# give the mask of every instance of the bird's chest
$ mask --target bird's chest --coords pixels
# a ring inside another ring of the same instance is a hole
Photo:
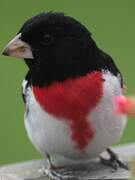
[[[109,73],[102,74],[100,73],[94,73],[85,79],[80,80],[74,84],[73,81],[66,84],[62,84],[59,86],[56,84],[48,88],[39,88],[35,87],[31,88],[29,87],[26,94],[26,101],[27,113],[25,113],[25,125],[29,136],[34,145],[43,153],[44,152],[57,153],[65,156],[74,157],[80,157],[80,155],[85,154],[81,152],[87,152],[90,157],[94,157],[100,153],[106,148],[112,144],[117,142],[121,135],[125,126],[125,121],[123,117],[115,116],[113,108],[113,98],[121,94],[121,89],[120,84],[117,77],[113,76]]]
[[[82,150],[86,147],[89,141],[93,138],[94,134],[94,130],[90,124],[87,119],[87,117],[91,110],[97,105],[101,98],[103,93],[103,89],[102,84],[103,84],[102,75],[100,72],[94,72],[92,73],[87,75],[87,76],[72,80],[68,80],[62,83],[55,83],[49,87],[41,88],[34,86],[32,89],[35,97],[37,101],[40,105],[43,110],[57,118],[60,121],[64,121],[70,128],[71,134],[71,138],[75,141],[76,145],[76,147]]]

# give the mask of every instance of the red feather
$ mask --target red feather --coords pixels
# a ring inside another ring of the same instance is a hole
[[[66,121],[69,125],[71,129],[71,136],[74,141],[75,141],[76,145],[76,147],[83,151],[93,137],[94,135],[94,131],[95,131],[90,124],[87,119],[87,117],[90,112],[98,103],[103,94],[102,77],[102,73],[98,72],[92,72],[94,73],[89,73],[88,75],[78,78],[74,79],[70,79],[63,82],[57,82],[47,87],[41,88],[35,86],[34,85],[33,90],[35,97],[44,110],[58,118],[59,118],[60,121]]]

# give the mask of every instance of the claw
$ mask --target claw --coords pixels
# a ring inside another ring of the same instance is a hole
[[[47,175],[50,179],[55,180],[79,180],[79,178],[78,178],[73,175],[73,171],[69,171],[69,169],[64,167],[55,167],[52,162],[51,159],[50,155],[48,153],[47,155],[48,166],[47,168],[45,167],[42,168],[42,172]]]
[[[127,164],[127,163],[124,162],[120,160],[116,154],[110,149],[108,147],[107,152],[109,153],[110,157],[110,159],[105,159],[102,157],[100,157],[100,159],[101,163],[111,167],[115,170],[117,170],[119,168],[126,169],[124,170],[129,170],[129,168]]]
[[[70,175],[68,171],[64,170],[66,171],[61,172],[55,171],[57,170],[49,169],[45,169],[44,172],[50,179],[55,180],[80,180],[78,178],[73,176],[74,175]]]

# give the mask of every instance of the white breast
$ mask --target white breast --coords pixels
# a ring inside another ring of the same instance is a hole
[[[119,116],[114,113],[113,105],[113,101],[112,101],[114,97],[122,94],[120,84],[117,78],[113,76],[109,73],[104,73],[103,78],[105,79],[104,84],[104,92],[103,96],[100,101],[100,102],[87,117],[88,120],[92,125],[96,132],[93,139],[87,147],[85,153],[82,153],[77,150],[74,143],[70,137],[70,129],[68,125],[63,121],[65,120],[60,120],[44,111],[36,101],[30,87],[27,90],[27,105],[28,111],[25,115],[25,126],[29,137],[32,142],[39,151],[44,155],[46,153],[60,155],[71,159],[92,158],[97,156],[108,147],[119,141],[124,129],[126,122],[126,116]]]

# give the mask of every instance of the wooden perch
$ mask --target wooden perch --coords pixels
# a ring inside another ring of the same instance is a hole
[[[21,163],[10,165],[1,166],[0,169],[0,180],[18,180],[31,179],[28,177],[33,177],[37,178],[34,180],[48,180],[50,179],[48,177],[40,178],[37,177],[41,176],[41,172],[39,170],[43,164],[44,163],[46,163],[42,160],[31,160],[33,161],[29,161]],[[89,172],[81,177],[81,180],[100,179],[129,179],[131,176],[131,170],[130,172],[120,168],[116,171],[112,170],[112,168],[105,166],[99,163],[99,161],[95,160],[96,161],[92,161],[88,168],[89,168]],[[131,161],[134,159],[135,155],[135,144],[126,144],[128,145],[119,146],[112,149],[123,159],[123,160],[129,162],[131,165]],[[107,153],[103,153],[103,156],[107,157]]]

